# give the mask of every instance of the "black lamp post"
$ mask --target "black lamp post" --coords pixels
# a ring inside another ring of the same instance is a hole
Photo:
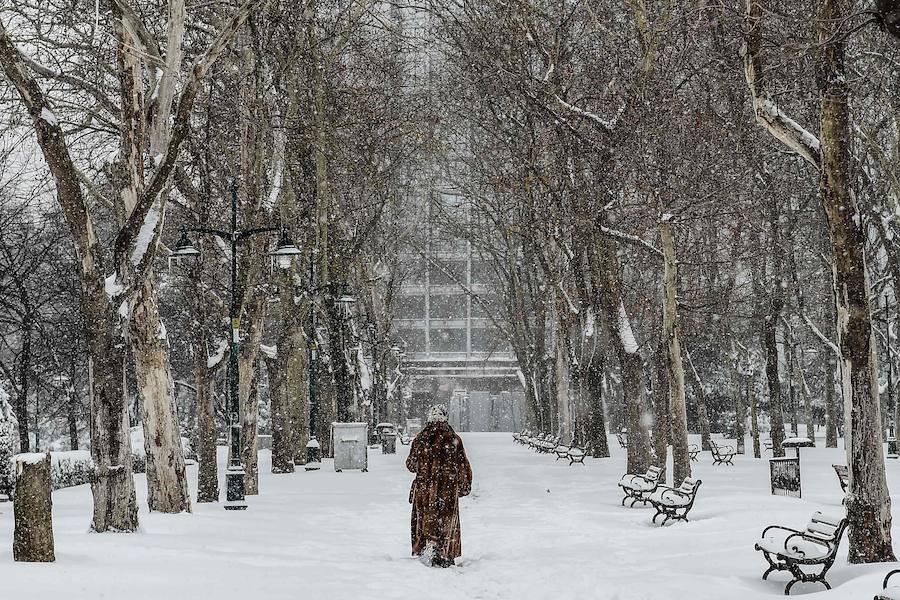
[[[215,236],[230,244],[231,249],[230,266],[230,316],[231,330],[229,364],[229,393],[227,410],[230,434],[230,456],[225,478],[226,492],[226,500],[224,508],[228,510],[243,510],[247,508],[244,489],[244,471],[241,459],[241,431],[239,389],[239,347],[241,300],[237,282],[237,255],[239,246],[252,237],[281,230],[281,235],[277,249],[270,253],[278,262],[280,268],[289,268],[292,257],[302,253],[289,238],[284,230],[278,227],[261,227],[239,230],[237,220],[237,188],[232,186],[231,201],[231,226],[229,231],[201,227],[193,228],[184,228],[172,256],[177,259],[198,257],[200,253],[187,238],[187,231]]]

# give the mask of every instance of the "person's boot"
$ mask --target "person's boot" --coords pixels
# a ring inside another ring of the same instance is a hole
[[[425,547],[423,551],[419,556],[419,560],[426,566],[435,566],[435,561],[437,557],[437,550],[435,544],[432,542],[428,542]]]

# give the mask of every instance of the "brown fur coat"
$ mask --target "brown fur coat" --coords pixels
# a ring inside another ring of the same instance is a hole
[[[406,463],[408,470],[417,475],[411,486],[409,500],[412,505],[411,530],[413,555],[421,555],[429,541],[435,544],[438,556],[443,559],[454,559],[461,555],[461,536],[458,498],[469,494],[471,490],[472,471],[461,440],[447,422],[434,422],[429,424],[414,438]]]

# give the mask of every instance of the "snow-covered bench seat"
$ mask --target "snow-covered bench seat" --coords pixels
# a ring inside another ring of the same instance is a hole
[[[897,585],[889,586],[890,580],[895,574],[900,574],[900,569],[890,571],[886,576],[883,582],[883,590],[873,598],[876,600],[900,600],[900,586]]]
[[[550,434],[537,433],[539,434],[532,434],[525,440],[527,445],[534,450],[538,451],[539,447],[545,440],[545,436]]]
[[[645,506],[649,500],[651,494],[656,491],[659,486],[662,475],[662,469],[655,466],[650,466],[645,474],[628,474],[624,475],[618,484],[625,494],[622,500],[622,506],[625,506],[626,501],[631,501],[629,507],[633,507],[639,501]]]
[[[736,452],[732,446],[717,444],[714,440],[710,439],[709,442],[713,460],[713,465],[725,464],[734,466],[732,460],[736,453]]]
[[[766,528],[755,545],[755,549],[761,551],[770,565],[761,578],[765,580],[773,571],[789,571],[794,578],[785,586],[784,594],[788,595],[793,585],[799,582],[820,582],[828,589],[832,589],[824,577],[834,562],[840,542],[847,525],[846,515],[829,516],[816,511],[804,531],[797,530],[775,525]]]
[[[670,520],[688,521],[687,516],[693,506],[701,480],[692,478],[685,478],[681,485],[677,488],[665,486],[660,486],[649,497],[649,501],[656,510],[653,520],[654,524],[659,516],[665,516],[659,525],[663,525]]]
[[[550,434],[546,434],[544,437],[539,439],[534,445],[535,450],[540,453],[550,453],[554,450],[561,440],[558,437],[554,438]]]
[[[570,448],[567,454],[567,458],[569,459],[569,467],[576,463],[584,465],[584,460],[590,451],[591,447],[590,442],[582,447],[574,445]]]
[[[557,456],[556,460],[565,459],[569,459],[569,467],[575,463],[584,464],[584,459],[589,449],[590,444],[582,446],[575,442],[568,445],[560,443],[555,447],[553,451]]]
[[[565,444],[561,442],[553,449],[553,453],[557,456],[556,460],[564,459],[568,457],[569,452],[575,445],[575,443],[571,444]]]

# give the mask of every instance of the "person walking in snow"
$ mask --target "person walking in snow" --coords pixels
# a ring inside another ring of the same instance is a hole
[[[412,505],[411,525],[412,555],[421,557],[423,563],[433,566],[448,567],[453,565],[455,559],[461,555],[461,534],[458,499],[471,493],[472,471],[461,440],[449,424],[447,408],[443,405],[436,405],[430,409],[426,425],[413,440],[406,463],[408,470],[416,475],[411,487],[409,501]]]

